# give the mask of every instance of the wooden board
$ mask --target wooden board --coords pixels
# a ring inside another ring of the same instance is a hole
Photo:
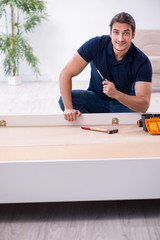
[[[98,128],[113,129],[118,128],[119,132],[114,134],[109,134],[100,132],[84,130],[79,126],[34,127],[6,127],[0,129],[1,136],[0,141],[0,161],[34,160],[80,159],[88,159],[111,158],[155,157],[160,156],[160,136],[156,135],[152,135],[144,131],[135,124],[130,125],[125,124],[116,126],[108,125],[98,126]]]

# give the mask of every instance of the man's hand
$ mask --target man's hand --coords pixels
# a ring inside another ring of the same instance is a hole
[[[64,118],[69,121],[73,121],[77,120],[77,118],[81,116],[81,112],[77,110],[73,109],[66,109],[64,112]]]
[[[103,93],[112,98],[116,98],[116,96],[118,92],[118,90],[116,89],[114,84],[106,79],[102,82],[103,86]]]

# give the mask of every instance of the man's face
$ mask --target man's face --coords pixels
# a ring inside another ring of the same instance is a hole
[[[110,36],[112,40],[113,48],[114,52],[118,54],[119,53],[121,52],[123,54],[124,52],[124,54],[129,50],[131,41],[134,38],[135,34],[134,32],[132,35],[132,29],[130,25],[129,24],[121,23],[116,22],[116,23],[113,24],[112,29],[110,33]]]

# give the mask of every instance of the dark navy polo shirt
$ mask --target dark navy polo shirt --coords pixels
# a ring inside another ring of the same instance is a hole
[[[116,61],[113,50],[113,46],[109,35],[104,35],[104,36],[92,38],[82,45],[78,50],[78,52],[83,59],[87,62],[91,64],[91,74],[89,86],[88,90],[94,91],[96,93],[105,100],[109,99],[112,100],[116,100],[108,97],[106,94],[103,93],[102,79],[97,72],[96,68],[99,70],[103,77],[114,83],[116,89],[124,93],[131,95],[135,95],[135,91],[134,86],[136,81],[152,82],[152,69],[151,64],[147,56],[139,49],[132,43],[131,44],[130,48],[124,57],[120,61]]]

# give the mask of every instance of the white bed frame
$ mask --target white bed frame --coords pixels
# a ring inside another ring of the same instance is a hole
[[[33,159],[32,161],[0,161],[0,203],[53,202],[76,201],[112,200],[133,199],[153,199],[160,198],[160,156],[157,158],[133,158],[125,159],[121,158],[113,159],[85,159],[81,160],[77,159],[73,160],[43,160],[38,161]],[[118,117],[121,124],[134,124],[142,117],[137,113],[124,113],[122,114],[95,114],[83,115],[80,119],[73,123],[65,121],[62,115],[42,116],[0,116],[0,120],[6,120],[8,126],[35,126],[72,125],[110,124],[113,117]]]

